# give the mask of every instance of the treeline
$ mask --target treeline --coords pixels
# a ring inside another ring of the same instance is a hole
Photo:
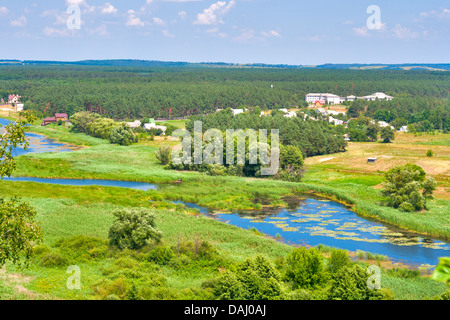
[[[409,99],[412,103],[416,99],[436,100],[436,104],[443,103],[449,98],[450,76],[449,72],[373,70],[270,69],[186,67],[175,65],[171,67],[142,67],[96,66],[0,66],[0,96],[6,100],[9,94],[14,93],[21,95],[26,108],[40,112],[43,117],[58,112],[65,112],[71,115],[80,111],[89,111],[96,112],[106,117],[123,120],[149,117],[164,118],[208,114],[218,109],[237,108],[244,106],[258,107],[266,109],[305,107],[304,96],[311,92],[328,92],[343,96],[353,95],[360,96],[382,91],[397,98]],[[420,112],[427,108],[431,111],[436,105],[427,103]],[[389,109],[395,110],[394,103]]]
[[[351,103],[348,112],[348,117],[358,117],[363,115],[370,118],[380,121],[385,121],[398,129],[402,126],[413,125],[416,131],[425,132],[436,130],[440,130],[446,132],[450,131],[450,100],[446,99],[437,99],[434,97],[397,97],[391,101],[368,101],[358,100]]]
[[[280,114],[275,112],[273,116],[265,116],[261,117],[255,113],[245,113],[234,116],[230,109],[203,116],[194,116],[190,118],[186,125],[187,131],[194,132],[194,121],[201,121],[203,130],[216,129],[223,131],[230,129],[238,130],[239,129],[252,129],[257,131],[261,129],[272,130],[279,129],[280,139],[280,144],[288,146],[297,146],[302,152],[304,157],[310,157],[318,155],[332,154],[345,151],[347,143],[344,139],[343,133],[338,133],[333,126],[324,121],[319,121],[305,120],[299,117],[293,118],[287,118]]]

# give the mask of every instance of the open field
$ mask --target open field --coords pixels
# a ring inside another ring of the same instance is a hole
[[[59,252],[55,246],[58,240],[81,235],[107,240],[108,230],[113,220],[112,212],[119,208],[142,207],[153,208],[157,214],[157,226],[164,232],[164,244],[175,245],[182,239],[190,239],[194,236],[212,243],[222,255],[233,261],[242,261],[261,252],[273,261],[290,253],[292,247],[261,235],[194,214],[184,208],[173,205],[170,200],[183,200],[222,211],[260,209],[261,205],[253,200],[260,198],[270,199],[272,205],[282,205],[281,196],[298,192],[312,191],[349,204],[359,213],[406,228],[448,239],[450,235],[448,208],[448,200],[444,193],[430,203],[430,212],[405,214],[393,209],[378,206],[378,189],[383,180],[383,172],[392,165],[405,161],[420,161],[433,167],[431,161],[436,161],[433,176],[437,177],[441,188],[447,191],[443,177],[448,177],[448,171],[439,168],[448,161],[448,150],[440,145],[426,146],[414,143],[407,144],[408,137],[398,139],[395,144],[388,145],[364,143],[352,143],[347,153],[306,159],[308,170],[303,183],[294,183],[262,179],[250,179],[235,177],[212,177],[201,173],[168,171],[158,164],[154,154],[160,144],[177,144],[163,138],[147,141],[128,147],[122,147],[81,134],[73,134],[65,127],[32,127],[32,131],[47,134],[51,137],[83,146],[83,150],[67,153],[26,155],[19,158],[16,176],[111,179],[160,183],[159,191],[143,191],[106,187],[83,187],[48,185],[19,182],[0,182],[0,193],[7,197],[20,195],[38,211],[38,220],[43,228],[45,251]],[[0,275],[4,280],[0,286],[0,296],[15,299],[86,299],[99,298],[97,288],[105,279],[105,272],[117,264],[118,257],[87,260],[76,262],[83,271],[83,285],[80,291],[65,290],[66,268],[59,266],[43,266],[41,260],[32,263],[28,270],[19,270],[10,264]],[[201,288],[202,282],[219,274],[219,270],[213,266],[176,267],[168,265],[151,270],[168,281],[162,289],[165,297],[196,299],[207,298]],[[441,295],[448,287],[427,278],[404,279],[393,276],[383,271],[383,287],[389,288],[397,299],[427,299]],[[388,156],[373,166],[367,165],[364,159],[374,154]],[[430,159],[423,155],[429,147],[435,150],[438,157]],[[171,183],[181,178],[184,182],[179,186]],[[445,141],[446,137],[436,136],[437,141]],[[430,141],[420,137],[420,143]],[[353,165],[351,169],[346,168],[349,162]]]

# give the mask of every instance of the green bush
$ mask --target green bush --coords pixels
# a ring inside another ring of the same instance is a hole
[[[236,271],[228,270],[217,278],[216,280],[209,283],[203,287],[209,286],[213,288],[213,293],[216,298],[222,300],[262,300],[279,299],[283,297],[284,293],[283,285],[281,281],[281,276],[272,263],[263,256],[259,255],[253,259],[248,259],[238,266]]]
[[[155,153],[155,155],[157,159],[160,163],[162,165],[168,165],[171,160],[172,149],[170,146],[162,145]]]
[[[329,298],[333,300],[381,300],[383,296],[382,292],[376,289],[372,290],[368,288],[367,281],[369,278],[369,274],[365,272],[365,270],[358,265],[354,265],[352,266],[347,266],[340,269],[337,273],[332,276],[331,286],[329,294]]]
[[[162,246],[158,246],[156,247],[146,254],[146,259],[155,263],[159,265],[167,265],[175,256],[174,252],[173,251],[170,247]]]
[[[70,261],[58,251],[53,251],[43,254],[40,260],[41,265],[45,267],[59,267],[66,266],[70,265]]]
[[[434,155],[432,150],[428,150],[426,154],[427,157],[433,157],[433,155]]]
[[[159,242],[162,237],[162,233],[156,227],[155,220],[155,216],[149,209],[141,208],[134,208],[132,209],[122,209],[114,211],[113,213],[115,220],[109,231],[110,244],[119,248],[120,249],[140,249],[152,241]]]
[[[330,258],[328,262],[328,269],[330,273],[335,273],[339,271],[342,267],[348,266],[352,263],[346,251],[341,249],[337,249],[333,248],[331,252],[331,254]]]
[[[295,288],[313,289],[324,285],[327,281],[329,276],[325,269],[322,256],[318,250],[314,248],[308,249],[301,247],[294,249],[291,254],[287,256],[285,263],[285,280],[291,282]]]

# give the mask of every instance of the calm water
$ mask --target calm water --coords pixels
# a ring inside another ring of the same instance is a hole
[[[26,133],[26,136],[29,143],[29,147],[27,151],[22,148],[17,148],[13,153],[14,156],[17,156],[29,153],[36,153],[59,152],[68,152],[73,151],[76,147],[61,143],[58,143],[57,141],[47,138],[46,136],[33,133]],[[3,130],[1,126],[7,126],[11,121],[4,119],[0,119],[0,131]]]
[[[193,204],[185,204],[186,206],[198,209],[202,214],[207,215],[226,223],[245,229],[254,228],[263,233],[274,237],[281,236],[281,240],[289,244],[311,246],[324,245],[354,251],[362,250],[368,252],[387,256],[394,261],[415,265],[428,264],[434,266],[439,262],[439,257],[450,256],[450,243],[398,230],[375,221],[371,221],[357,216],[355,212],[338,203],[321,198],[307,195],[296,207],[290,210],[284,209],[279,209],[271,213],[265,214],[252,213],[214,214],[208,209],[199,207]]]
[[[355,213],[339,203],[316,197],[308,196],[293,203],[290,209],[281,209],[255,213],[214,214],[206,208],[202,208],[196,205],[177,202],[197,209],[203,214],[235,226],[246,229],[253,227],[265,234],[275,237],[281,237],[281,240],[289,244],[299,245],[316,246],[320,244],[352,251],[360,250],[387,256],[394,260],[414,265],[427,264],[434,266],[438,263],[438,257],[450,256],[450,243],[441,241],[415,234],[397,230],[378,222],[369,220],[359,217]],[[104,180],[54,179],[34,178],[5,178],[6,181],[24,181],[64,185],[85,186],[104,186],[129,188],[141,190],[158,190],[156,185],[147,183]],[[59,143],[40,135],[27,133],[30,146],[27,152],[22,149],[16,151],[16,156],[27,153],[60,152],[68,152],[75,149],[67,145]],[[10,122],[0,118],[0,124],[5,125]]]

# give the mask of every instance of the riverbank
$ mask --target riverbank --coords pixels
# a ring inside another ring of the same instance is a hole
[[[86,135],[71,133],[67,128],[31,127],[32,131],[48,135],[63,142],[71,141],[83,145],[91,144],[90,147],[75,153],[27,156],[18,160],[19,165],[15,175],[46,178],[71,178],[134,181],[163,184],[160,193],[161,197],[170,200],[179,200],[225,211],[259,209],[262,204],[253,201],[261,196],[270,200],[269,205],[287,205],[279,200],[281,196],[299,192],[313,191],[314,193],[351,206],[353,210],[362,216],[390,224],[397,227],[446,240],[450,239],[450,216],[449,201],[443,197],[437,198],[429,202],[430,211],[421,212],[404,213],[392,208],[380,206],[381,194],[377,188],[383,181],[383,172],[373,171],[372,167],[365,171],[366,163],[359,161],[361,167],[344,168],[342,163],[349,159],[363,159],[365,154],[361,155],[360,146],[350,147],[347,153],[335,155],[335,159],[322,163],[315,163],[317,157],[306,159],[307,171],[302,183],[293,183],[263,179],[248,179],[236,177],[213,177],[193,172],[181,172],[166,170],[158,164],[154,154],[161,142],[156,142],[154,148],[149,141],[128,147],[115,146],[104,140],[90,137]],[[397,147],[403,150],[402,161],[411,161],[417,163],[416,159],[407,156],[404,143],[390,145],[391,153],[395,155]],[[440,188],[447,189],[447,175],[441,173],[436,177]],[[441,149],[439,161],[446,161],[448,156],[439,145],[434,147]],[[172,181],[183,180],[183,185],[173,188]],[[446,140],[435,136],[431,136],[435,143]],[[393,165],[399,161],[394,158],[389,160]]]

